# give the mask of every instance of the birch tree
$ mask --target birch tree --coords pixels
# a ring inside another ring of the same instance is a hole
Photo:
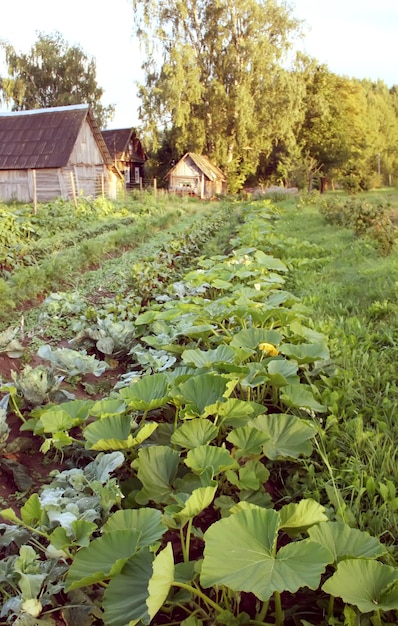
[[[0,92],[4,101],[12,106],[12,110],[17,111],[85,103],[90,104],[99,126],[103,128],[112,117],[114,110],[114,106],[103,106],[100,101],[103,95],[103,89],[98,86],[96,78],[96,60],[87,56],[80,46],[70,46],[62,37],[59,32],[49,34],[39,33],[37,40],[33,45],[28,53],[20,53],[8,42],[0,42],[0,46],[3,50],[8,71],[8,75],[0,79]]]
[[[291,130],[297,109],[297,92],[291,88],[289,72],[282,66],[293,39],[299,32],[299,22],[293,17],[287,4],[273,0],[165,0],[133,0],[136,31],[142,42],[145,52],[145,82],[140,87],[141,117],[155,144],[159,129],[172,131],[174,146],[180,154],[188,150],[204,152],[228,174],[231,191],[236,191],[243,183],[247,175],[256,171],[260,155],[270,153],[274,142]]]

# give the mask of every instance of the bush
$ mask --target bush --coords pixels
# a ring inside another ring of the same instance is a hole
[[[379,201],[374,204],[363,200],[359,198],[351,198],[343,200],[330,198],[320,206],[320,212],[328,223],[350,228],[354,230],[355,235],[359,237],[369,237],[376,242],[378,248],[381,254],[386,255],[390,254],[396,238],[397,238],[397,230],[389,217],[390,207],[389,203]]]

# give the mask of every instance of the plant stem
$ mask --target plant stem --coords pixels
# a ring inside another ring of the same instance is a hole
[[[382,626],[381,614],[381,610],[380,609],[376,609],[373,614],[373,618],[372,621],[374,625],[375,626]]]
[[[333,616],[334,610],[334,596],[330,595],[328,605],[327,617],[328,621],[329,622]]]
[[[279,592],[275,591],[274,593],[275,613],[275,626],[283,626],[283,614],[281,602],[281,597]]]
[[[10,393],[10,399],[13,405],[14,410],[18,417],[25,423],[26,421],[18,407],[16,400],[15,402],[14,394],[12,393]]]
[[[186,533],[185,544],[185,548],[184,561],[187,562],[189,561],[190,553],[190,547],[191,531],[193,522],[193,518],[190,518],[188,522]]]
[[[269,604],[269,600],[263,602],[261,610],[256,616],[256,620],[257,620],[261,623],[263,623],[268,611]]]
[[[144,424],[149,410],[147,410],[149,409],[145,410],[142,416],[138,426],[140,427],[141,426]]]
[[[176,408],[174,420],[174,432],[176,431],[178,426],[179,412],[179,408],[177,405]]]
[[[207,604],[209,605],[217,611],[221,613],[224,609],[217,604],[213,601],[200,590],[189,585],[181,582],[173,581],[172,585],[186,590],[193,594],[197,595],[201,599]]]

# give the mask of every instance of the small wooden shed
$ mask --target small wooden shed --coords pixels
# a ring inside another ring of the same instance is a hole
[[[0,113],[0,200],[4,202],[12,201],[27,202],[47,202],[57,197],[72,199],[77,194],[94,197],[103,195],[114,199],[124,178],[115,166],[89,105],[82,104],[69,106],[5,113]]]
[[[141,184],[144,177],[144,166],[147,159],[147,156],[134,128],[126,128],[128,129],[103,130],[102,134],[115,165],[124,175],[126,188],[131,189]]]
[[[226,177],[220,169],[211,163],[209,159],[205,156],[189,152],[184,155],[168,173],[165,178],[167,181],[169,191],[176,193],[195,195],[202,199],[215,197],[217,195],[224,195],[226,192]]]

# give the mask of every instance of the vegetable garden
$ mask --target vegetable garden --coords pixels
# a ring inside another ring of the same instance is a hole
[[[1,503],[0,544],[0,623],[20,626],[174,624],[185,626],[292,625],[373,625],[398,623],[397,512],[394,417],[397,401],[394,371],[396,341],[394,228],[382,212],[389,243],[364,226],[359,238],[349,219],[336,225],[334,200],[319,210],[319,197],[203,203],[190,199],[172,201],[147,195],[119,206],[82,199],[77,210],[64,203],[40,207],[36,217],[28,213],[30,207],[2,207],[0,214],[8,224],[1,237],[0,355],[12,368],[0,382],[0,469],[15,485],[15,495]],[[34,477],[25,474],[14,442],[25,440],[48,472]],[[378,278],[369,294],[354,282],[367,277],[374,265]],[[338,297],[333,276],[342,271],[351,277]]]

